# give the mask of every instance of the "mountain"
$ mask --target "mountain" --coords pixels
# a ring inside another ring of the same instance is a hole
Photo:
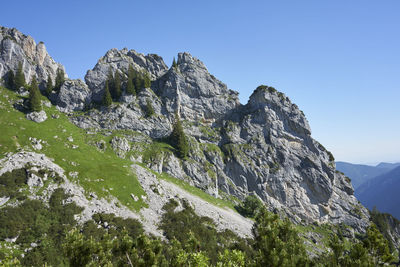
[[[381,168],[389,170],[391,170],[395,168],[400,166],[400,163],[388,163],[382,162],[377,165],[376,166],[377,168]]]
[[[375,177],[383,174],[391,170],[400,165],[400,163],[381,163],[375,166],[348,163],[346,162],[336,162],[336,169],[342,172],[351,179],[352,185],[357,192],[358,187],[365,182]]]
[[[251,237],[255,243],[262,232],[267,236],[279,235],[269,226],[261,227],[270,222],[286,234],[293,233],[290,238],[293,242],[281,241],[276,243],[298,246],[300,236],[309,249],[309,255],[321,257],[329,251],[330,237],[338,234],[354,243],[356,234],[369,236],[370,230],[370,214],[355,198],[350,179],[335,169],[334,156],[311,136],[311,128],[303,112],[285,95],[272,87],[261,85],[256,88],[246,104],[239,103],[238,94],[208,72],[204,63],[187,52],[179,53],[174,66],[168,67],[160,56],[153,54],[145,55],[129,49],[111,49],[86,73],[85,81],[68,79],[66,74],[58,88],[40,97],[42,108],[41,112],[32,112],[29,108],[30,95],[34,94],[34,86],[26,85],[16,90],[7,84],[21,63],[27,84],[35,78],[39,81],[43,94],[48,76],[55,80],[63,67],[48,55],[43,44],[36,44],[32,38],[15,30],[2,27],[0,33],[0,72],[2,76],[0,93],[0,219],[0,237],[12,255],[27,252],[26,264],[40,266],[52,260],[70,260],[81,251],[99,251],[98,246],[110,247],[107,242],[126,242],[116,247],[130,249],[119,255],[125,264],[133,265],[128,252],[150,260],[163,254],[160,246],[175,246],[166,254],[178,252],[187,257],[199,257],[200,239],[212,258],[214,266],[226,249],[254,250],[261,258],[267,255],[258,247],[252,248]],[[238,213],[234,206],[250,209],[255,217],[256,223]],[[112,235],[112,240],[99,240],[94,247],[91,236],[101,237],[107,233]],[[278,215],[270,214],[263,210],[256,212],[253,207],[254,202]],[[282,247],[282,255],[293,255]],[[280,217],[289,219],[293,225],[286,221],[279,222]],[[60,251],[65,252],[64,258],[58,258]],[[75,266],[86,265],[77,260]],[[144,251],[137,252],[141,245]],[[84,237],[91,241],[83,242]],[[274,255],[275,260],[282,258]]]
[[[160,56],[152,54],[146,56],[129,49],[110,49],[85,76],[85,81],[67,79],[58,91],[53,91],[49,97],[59,110],[67,114],[71,122],[88,132],[108,135],[120,132],[108,144],[103,136],[96,142],[104,142],[122,158],[129,159],[135,164],[143,164],[150,169],[185,181],[215,196],[226,195],[243,199],[251,193],[260,197],[271,210],[282,210],[294,221],[345,223],[361,231],[368,225],[366,210],[359,205],[353,194],[353,188],[343,174],[336,172],[332,154],[312,138],[309,124],[303,113],[287,96],[271,87],[261,85],[254,91],[246,105],[240,104],[237,93],[209,73],[204,63],[187,53],[179,53],[176,65],[169,69]],[[9,70],[17,71],[18,62],[22,62],[28,82],[35,75],[40,82],[50,75],[54,75],[54,70],[62,67],[48,56],[43,44],[36,45],[31,37],[26,36],[13,29],[2,28],[2,74],[6,75]],[[106,81],[119,75],[121,89],[125,87],[130,71],[136,76],[136,95],[123,94],[114,99],[115,103],[108,107],[101,107],[101,102]],[[180,159],[165,140],[171,133],[174,123],[179,117],[190,146],[188,158]],[[40,61],[35,64],[31,63],[40,49],[51,67],[41,67]],[[145,87],[140,79],[147,75],[151,81],[151,87]],[[154,111],[154,116],[146,116],[148,102]],[[356,213],[354,209],[361,210],[362,217]],[[77,177],[85,176],[83,172]]]
[[[356,192],[356,195],[363,205],[370,209],[376,206],[378,210],[384,212],[389,213],[396,217],[396,218],[400,218],[400,199],[398,195],[398,190],[400,187],[400,167],[397,167],[392,170],[382,175],[376,177],[366,182],[360,186]]]

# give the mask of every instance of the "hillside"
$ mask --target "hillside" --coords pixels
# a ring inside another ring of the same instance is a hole
[[[400,218],[400,210],[399,206],[400,202],[400,199],[398,195],[398,189],[400,185],[400,167],[397,167],[392,170],[384,174],[374,178],[366,182],[360,186],[356,193],[357,197],[361,202],[361,203],[371,210],[375,206],[379,211],[389,213],[396,217],[396,218]]]
[[[169,68],[160,56],[154,54],[144,55],[132,50],[110,49],[85,76],[85,81],[68,79],[64,67],[49,56],[43,43],[36,44],[32,38],[12,29],[0,27],[0,74],[2,78],[0,90],[0,205],[0,260],[40,266],[46,264],[72,266],[96,265],[139,266],[160,265],[229,266],[228,261],[238,262],[237,266],[252,265],[282,265],[290,254],[291,264],[306,266],[312,262],[323,264],[330,260],[367,262],[372,260],[366,251],[375,251],[371,244],[383,246],[374,261],[388,262],[392,259],[385,241],[374,226],[370,226],[370,213],[356,200],[350,179],[335,169],[334,156],[311,136],[311,129],[303,112],[286,96],[272,87],[262,85],[257,87],[245,106],[239,102],[237,93],[209,73],[203,62],[188,53],[179,53],[176,62]],[[349,249],[332,255],[329,248],[340,245]],[[351,260],[346,252],[365,251]],[[380,240],[363,243],[355,237]],[[33,101],[37,101],[38,110],[33,110]]]
[[[346,162],[336,162],[336,168],[350,178],[354,189],[357,191],[358,187],[370,179],[383,174],[393,169],[400,164],[386,163],[381,163],[375,166],[348,163]]]

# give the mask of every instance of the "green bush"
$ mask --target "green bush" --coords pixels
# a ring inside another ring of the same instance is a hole
[[[27,184],[27,174],[26,169],[22,168],[23,169],[16,169],[10,172],[7,172],[0,176],[0,197],[4,197],[17,198],[24,196],[23,195],[19,190],[22,186]]]
[[[179,116],[176,114],[176,120],[173,126],[173,129],[171,134],[169,138],[170,144],[175,148],[177,152],[177,156],[182,159],[184,159],[188,156],[189,150],[189,143],[187,138],[184,132]]]
[[[257,215],[260,210],[264,208],[264,204],[263,203],[257,196],[253,195],[248,195],[245,199],[241,205],[235,206],[235,208],[242,216],[247,217],[253,218]]]
[[[145,114],[146,112],[146,117],[149,118],[155,115],[155,112],[151,102],[149,101],[151,100],[147,100],[146,105]]]

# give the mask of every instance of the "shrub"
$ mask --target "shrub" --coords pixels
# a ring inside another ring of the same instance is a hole
[[[174,124],[172,132],[169,138],[171,145],[177,150],[177,154],[179,158],[183,159],[187,157],[189,152],[189,144],[187,138],[185,134],[179,117],[177,113],[176,116],[176,120]]]
[[[145,114],[146,112],[146,117],[149,118],[155,115],[155,112],[151,102],[149,101],[151,100],[147,100],[146,105]]]
[[[240,206],[235,206],[236,209],[242,216],[247,217],[253,218],[257,215],[260,210],[264,208],[264,204],[263,203],[257,196],[253,195],[248,195]]]

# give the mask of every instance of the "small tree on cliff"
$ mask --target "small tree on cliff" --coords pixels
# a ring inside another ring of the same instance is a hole
[[[112,103],[112,100],[111,95],[109,89],[108,81],[106,81],[104,92],[102,103],[105,107],[109,107]]]
[[[36,78],[34,77],[33,76],[31,83],[29,93],[29,107],[30,111],[35,112],[37,112],[41,110],[41,105],[40,94]]]
[[[176,113],[175,117],[177,118],[173,127],[173,130],[170,136],[170,141],[172,146],[177,150],[177,154],[179,158],[183,159],[187,157],[189,151],[189,147],[188,140],[185,134],[178,114]]]
[[[46,85],[45,96],[50,96],[51,93],[53,89],[53,84],[52,80],[50,76],[48,76],[48,79]]]
[[[61,87],[65,80],[65,74],[63,70],[63,69],[58,68],[60,69],[57,70],[57,74],[56,76],[54,89],[55,91],[59,91]]]
[[[21,87],[25,86],[25,77],[22,66],[22,65],[21,61],[18,65],[18,68],[15,76],[14,85],[14,90],[18,90]]]

